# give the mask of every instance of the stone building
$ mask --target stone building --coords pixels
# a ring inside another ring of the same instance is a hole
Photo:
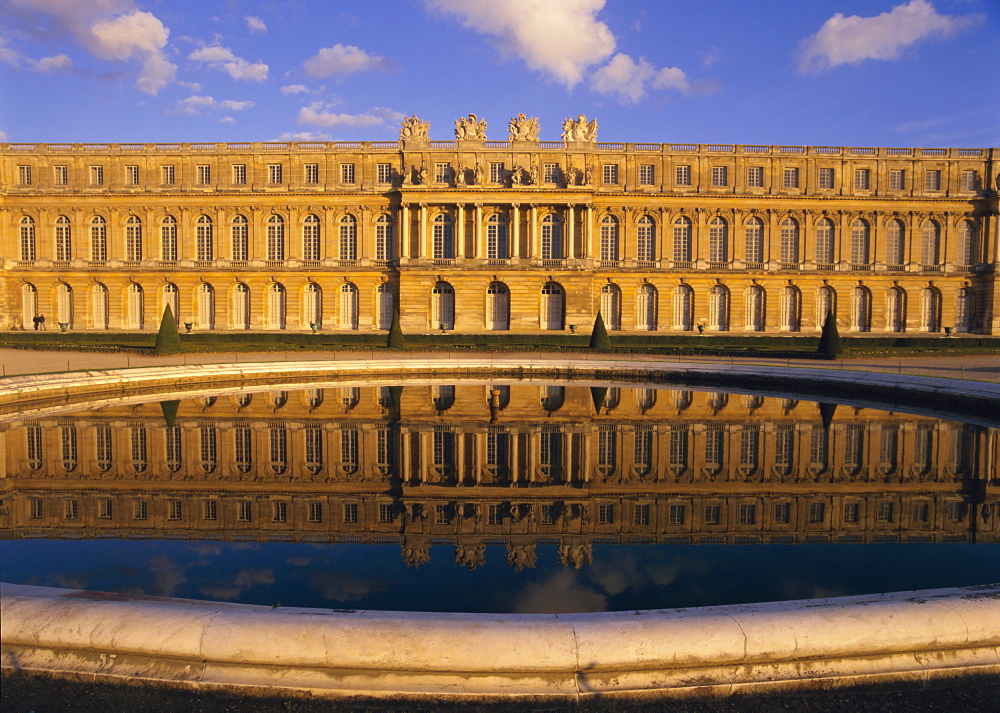
[[[430,141],[428,124],[412,116],[404,120],[398,141],[139,144],[0,144],[0,321],[5,329],[30,328],[37,313],[72,330],[155,330],[165,304],[196,330],[386,330],[396,309],[404,330],[478,332],[589,329],[599,309],[610,329],[637,332],[817,333],[829,309],[849,333],[1000,333],[1000,298],[997,293],[998,231],[994,149],[764,146],[597,142],[597,121],[566,119],[561,141],[540,141],[537,119],[512,117],[507,141],[486,140],[486,122],[473,115],[456,122],[455,140]]]

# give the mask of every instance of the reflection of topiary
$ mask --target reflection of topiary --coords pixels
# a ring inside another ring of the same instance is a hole
[[[609,350],[611,347],[611,342],[600,310],[597,315],[591,335],[589,345],[590,349],[601,350]]]
[[[825,355],[834,358],[843,353],[843,346],[832,310],[828,312],[824,322],[818,348],[818,354]]]
[[[156,339],[154,350],[155,355],[172,355],[180,353],[182,349],[176,322],[169,303],[164,309]]]
[[[394,310],[387,341],[387,347],[396,349],[405,347],[406,341],[400,325],[398,311]]]

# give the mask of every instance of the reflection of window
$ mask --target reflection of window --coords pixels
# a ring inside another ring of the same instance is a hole
[[[237,520],[241,522],[249,522],[252,518],[251,501],[240,501],[237,503],[238,509],[237,516]]]
[[[668,512],[669,523],[677,525],[685,523],[686,517],[686,506],[683,504],[670,504]]]
[[[541,510],[541,524],[546,525],[554,524],[556,515],[554,506],[550,504],[543,504]]]
[[[917,523],[927,523],[929,519],[929,503],[925,501],[918,501],[913,504],[912,516],[912,520]]]
[[[489,504],[487,511],[488,525],[498,525],[502,524],[502,512],[501,505],[497,504]]]
[[[358,523],[358,503],[344,503],[343,508],[343,523]]]
[[[633,509],[633,524],[639,526],[649,525],[650,519],[650,504],[636,504]]]
[[[110,499],[101,499],[99,502],[99,519],[113,519],[113,501]]]
[[[252,469],[252,432],[249,424],[238,424],[234,428],[235,463],[237,471],[241,473],[249,473]]]
[[[314,475],[321,471],[323,467],[323,441],[322,437],[323,433],[322,429],[317,427],[310,427],[305,430],[305,453],[306,469],[309,473]]]
[[[273,425],[270,429],[270,464],[272,472],[276,474],[282,474],[286,472],[287,468],[287,429],[282,425]]]
[[[809,511],[808,518],[810,523],[822,523],[825,518],[825,503],[821,502],[813,502],[809,504]]]
[[[601,424],[598,434],[598,466],[604,469],[615,469],[617,462],[617,434],[614,426]]]
[[[752,503],[742,503],[739,507],[739,523],[745,525],[751,525],[756,523],[756,505]]]
[[[60,428],[61,444],[62,466],[64,470],[68,472],[76,469],[78,461],[77,432],[75,425],[65,425]]]
[[[720,524],[721,520],[721,506],[717,505],[707,505],[705,508],[704,518],[705,524],[714,525]]]
[[[41,519],[43,515],[43,501],[39,498],[30,498],[29,501],[30,506],[29,519]]]
[[[64,503],[64,517],[67,519],[77,519],[79,515],[78,508],[78,501],[75,499],[67,499]]]
[[[182,519],[182,514],[183,508],[181,500],[168,500],[168,520],[178,521]]]
[[[380,503],[378,507],[379,523],[391,523],[393,520],[392,505],[389,503]]]
[[[217,429],[210,426],[204,426],[199,429],[200,433],[200,462],[202,470],[207,473],[211,473],[215,470],[217,463]]]
[[[612,524],[614,521],[614,504],[606,503],[598,505],[598,520],[599,524]]]
[[[283,523],[287,522],[287,502],[281,501],[272,502],[273,510],[273,521],[279,523]]]
[[[137,500],[134,502],[133,515],[133,519],[138,520],[146,520],[148,517],[148,504],[146,500]]]
[[[203,503],[203,520],[217,520],[218,505],[218,501],[214,500],[205,500]]]
[[[321,523],[323,520],[323,504],[320,502],[310,502],[308,506],[308,522],[315,523]]]
[[[779,503],[775,503],[774,508],[774,522],[777,524],[789,524],[790,522],[791,504],[787,502],[781,502]]]
[[[857,523],[860,518],[860,503],[856,502],[849,502],[844,505],[843,517],[844,523]]]
[[[894,503],[889,501],[879,501],[877,508],[877,521],[881,523],[889,523],[893,522],[894,514]]]
[[[355,428],[346,428],[341,430],[340,457],[341,468],[348,473],[352,473],[356,472],[358,468],[359,438],[359,431]]]

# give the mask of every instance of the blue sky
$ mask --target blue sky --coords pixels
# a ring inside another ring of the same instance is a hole
[[[559,140],[562,119],[583,113],[600,121],[600,141],[883,146],[1000,146],[1000,0],[698,0],[40,0],[0,1],[0,142],[131,142],[396,139],[401,117],[414,114],[431,123],[431,139],[453,139],[455,119],[473,112],[489,121],[489,139],[506,140],[508,119],[519,112],[540,118],[542,140]]]

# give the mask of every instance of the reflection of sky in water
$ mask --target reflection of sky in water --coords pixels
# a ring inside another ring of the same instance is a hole
[[[405,567],[396,545],[187,542],[102,540],[98,541],[7,540],[0,543],[0,578],[7,582],[271,605],[397,610],[538,613],[666,608],[856,594],[872,592],[982,584],[1000,580],[1000,544],[813,544],[756,546],[594,545],[594,565],[577,570],[559,566],[556,545],[538,545],[538,566],[518,572],[507,566],[504,546],[486,546],[486,564],[472,571],[455,565],[452,545],[431,546],[431,561],[415,569]]]

